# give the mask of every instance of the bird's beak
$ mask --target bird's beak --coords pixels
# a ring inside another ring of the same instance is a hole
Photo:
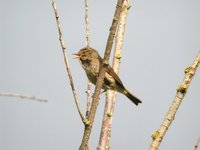
[[[75,53],[72,55],[75,55],[74,59],[79,59],[80,57],[81,56],[77,53],[76,55]]]

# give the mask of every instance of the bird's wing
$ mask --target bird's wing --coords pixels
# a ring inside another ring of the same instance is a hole
[[[109,64],[107,68],[106,67],[106,72],[111,76],[119,83],[123,86],[123,84],[119,77],[114,71]],[[103,60],[100,56],[99,54],[99,60],[101,65],[103,62]],[[100,68],[99,67],[99,69],[100,69]]]
[[[115,80],[116,81],[122,85],[123,85],[123,84],[119,77],[109,65],[106,69],[106,72],[114,78]]]

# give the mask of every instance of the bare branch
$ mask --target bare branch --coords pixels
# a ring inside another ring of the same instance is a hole
[[[86,46],[89,47],[90,47],[90,36],[89,27],[89,23],[88,10],[88,0],[85,0],[85,17],[86,31]]]
[[[41,102],[48,102],[48,100],[38,97],[34,96],[30,96],[19,93],[14,93],[6,92],[2,92],[4,93],[0,93],[0,96],[15,97],[23,99],[28,99]]]
[[[194,147],[194,150],[197,150],[198,148],[198,146],[200,142],[200,137],[199,137]]]
[[[168,112],[165,117],[160,127],[156,132],[152,134],[152,138],[153,140],[150,147],[150,150],[157,150],[163,139],[168,129],[175,117],[175,115],[188,89],[189,85],[192,80],[192,79],[194,76],[200,62],[200,51],[199,51],[197,56],[192,65],[186,68],[185,71],[185,76],[183,81],[177,88],[177,92],[175,97],[168,111]]]
[[[88,8],[88,0],[85,0],[85,19],[86,33],[86,47],[90,47],[90,36],[89,27],[89,23]],[[87,92],[86,90],[87,97],[87,101],[86,112],[86,116],[87,118],[90,110],[91,95],[90,97],[91,93],[91,83],[88,79],[87,88]]]
[[[99,142],[98,150],[109,150],[110,148],[110,138],[111,134],[112,116],[113,116],[115,103],[116,93],[114,90],[108,90],[107,93],[106,101],[105,105],[104,114],[101,131]],[[122,48],[123,44],[124,35],[126,22],[129,7],[129,0],[125,0],[122,7],[122,13],[121,11],[119,22],[117,34],[115,42],[116,43],[115,48],[114,56],[113,61],[113,69],[118,75],[119,70],[121,55]]]
[[[62,35],[61,27],[59,19],[59,16],[56,5],[55,0],[52,0],[52,4],[55,15],[55,17],[57,25],[59,37],[60,42],[63,53],[64,59],[65,64],[69,79],[70,83],[74,98],[78,111],[83,123],[85,124],[86,119],[85,118],[81,110],[81,109],[78,99],[74,85],[70,69],[67,55],[66,48],[64,43],[64,39]]]
[[[90,111],[91,105],[91,95],[90,97],[91,93],[91,83],[88,79],[87,87],[87,91],[86,92],[87,96],[87,100],[86,111],[86,117],[88,117]]]
[[[103,64],[101,67],[98,79],[97,78],[97,83],[95,89],[91,106],[91,110],[90,110],[88,118],[89,124],[85,126],[84,134],[83,137],[81,145],[79,149],[82,150],[89,150],[89,148],[88,144],[92,128],[96,112],[99,101],[99,97],[102,85],[103,85],[103,81],[105,74],[106,67],[108,66],[109,59],[113,43],[119,18],[121,11],[122,5],[124,1],[125,0],[118,0],[117,5],[114,16],[111,28],[110,29],[110,33],[107,42],[106,49],[104,55]]]

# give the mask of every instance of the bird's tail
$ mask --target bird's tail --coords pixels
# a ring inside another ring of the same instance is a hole
[[[135,105],[139,105],[138,104],[143,102],[140,100],[138,99],[140,98],[138,98],[132,94],[127,90],[126,89],[124,93]]]

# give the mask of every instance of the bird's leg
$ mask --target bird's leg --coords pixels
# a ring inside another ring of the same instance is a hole
[[[107,90],[104,89],[100,94],[101,94],[107,91]]]

